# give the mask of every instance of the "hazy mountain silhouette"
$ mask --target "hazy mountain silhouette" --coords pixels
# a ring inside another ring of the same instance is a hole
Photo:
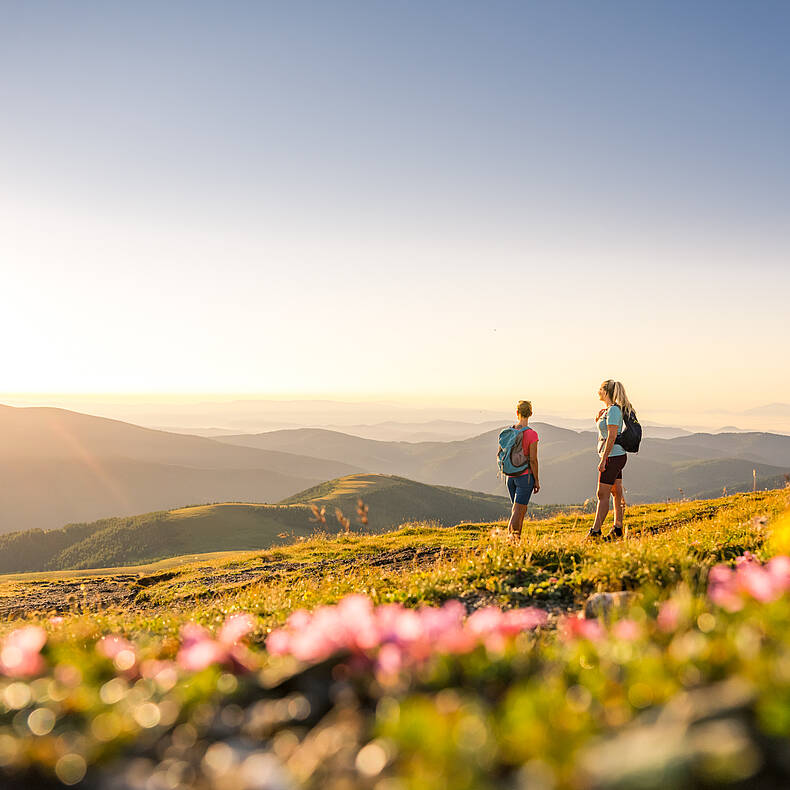
[[[59,527],[70,521],[80,521],[195,503],[230,500],[275,501],[323,480],[360,471],[358,467],[343,462],[222,444],[206,438],[168,433],[55,408],[14,408],[0,405],[0,533],[18,529]]]
[[[790,470],[790,436],[760,433],[704,434],[700,433],[668,439],[648,438],[643,441],[640,454],[629,456],[627,486],[631,501],[651,501],[678,496],[678,488],[687,496],[697,496],[715,489],[743,487],[752,483],[752,469],[757,468],[759,479],[774,482]],[[447,442],[383,442],[320,429],[295,429],[245,436],[221,437],[218,441],[252,447],[292,451],[326,458],[340,458],[371,471],[400,475],[420,481],[492,493],[504,493],[504,482],[497,477],[494,459],[499,429],[489,431],[471,439]],[[596,433],[565,429],[541,423],[533,423],[540,437],[541,491],[535,502],[546,504],[581,502],[594,494],[597,474]]]

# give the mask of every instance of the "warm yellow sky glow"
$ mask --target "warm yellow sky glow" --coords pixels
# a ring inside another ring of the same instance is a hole
[[[647,25],[636,5],[613,26],[581,5],[585,40],[575,40],[548,8],[494,13],[480,5],[480,25],[415,42],[414,19],[391,8],[393,27],[372,47],[332,19],[307,31],[283,9],[273,29],[256,16],[249,29],[200,28],[213,57],[206,59],[178,20],[168,16],[144,63],[118,30],[151,32],[138,12],[115,10],[121,21],[102,32],[71,19],[53,40],[32,11],[15,19],[19,32],[0,54],[15,79],[7,81],[0,141],[0,255],[4,301],[0,316],[3,356],[0,392],[156,394],[246,393],[267,397],[316,397],[508,408],[515,398],[530,397],[551,413],[588,413],[602,378],[621,379],[640,408],[658,414],[735,413],[790,398],[790,368],[785,364],[790,284],[786,149],[790,104],[769,86],[781,83],[784,40],[755,53],[740,45],[741,26],[688,39],[681,24]],[[291,45],[307,36],[310,56],[294,74]],[[551,30],[553,39],[538,35],[525,48],[524,31]],[[478,54],[470,58],[469,37],[483,36]],[[444,10],[423,8],[426,18],[444,19]]]

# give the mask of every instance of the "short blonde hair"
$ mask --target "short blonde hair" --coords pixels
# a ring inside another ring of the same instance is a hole
[[[518,404],[516,410],[518,416],[524,418],[528,418],[533,414],[532,406],[531,402],[526,400],[521,400]]]

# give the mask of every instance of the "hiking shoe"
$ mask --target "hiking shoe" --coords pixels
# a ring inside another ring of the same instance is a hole
[[[586,538],[591,539],[597,539],[595,540],[603,539],[603,534],[601,530],[593,530],[591,527],[586,536]]]
[[[623,538],[623,528],[618,526],[614,528],[602,539],[607,542],[611,542]]]

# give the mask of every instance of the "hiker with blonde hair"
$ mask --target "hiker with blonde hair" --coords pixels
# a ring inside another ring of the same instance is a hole
[[[524,519],[531,496],[540,490],[537,450],[538,436],[536,431],[529,427],[529,418],[532,414],[532,405],[530,401],[523,400],[518,403],[516,410],[517,423],[510,427],[503,429],[499,436],[498,462],[500,473],[507,477],[507,486],[512,504],[512,510],[508,528],[509,535],[516,540],[520,538]]]
[[[598,392],[599,398],[606,406],[598,412],[596,423],[599,432],[598,451],[600,459],[598,467],[597,507],[594,523],[588,533],[588,537],[612,540],[622,537],[625,503],[623,488],[622,472],[627,460],[627,453],[624,444],[634,452],[638,451],[641,430],[632,405],[621,382],[610,380],[603,381]],[[610,495],[614,500],[614,527],[605,537],[602,532],[602,526],[608,514]],[[627,424],[628,440],[623,442],[624,419]],[[635,428],[638,429],[638,439],[632,436]]]

